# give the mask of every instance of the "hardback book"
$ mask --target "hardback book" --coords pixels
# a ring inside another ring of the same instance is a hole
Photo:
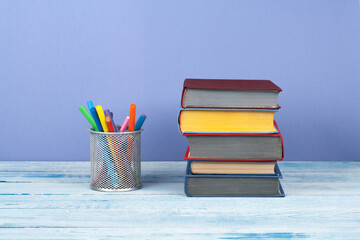
[[[260,174],[275,175],[275,169],[276,161],[254,161],[250,162],[246,161],[200,161],[194,160],[189,162],[189,172],[192,174]]]
[[[272,122],[277,130],[277,133],[269,134],[182,134],[188,138],[189,145],[184,158],[186,160],[203,160],[236,161],[273,161],[282,160],[284,157],[284,151],[282,135],[278,128],[276,121]]]
[[[263,108],[276,109],[280,108],[277,102],[279,93],[282,89],[269,80],[235,80],[213,79],[185,79],[183,89],[181,104],[183,108],[236,108],[261,109]]]
[[[179,128],[181,133],[273,133],[277,131],[273,123],[274,115],[277,110],[261,109],[204,109],[189,108],[185,109],[181,109],[178,118]]]
[[[252,175],[248,174],[236,175],[194,175],[189,172],[189,166],[188,164],[185,180],[185,194],[189,197],[284,197],[285,195],[279,180],[282,176],[278,167],[275,168],[275,175],[271,176],[267,175]]]

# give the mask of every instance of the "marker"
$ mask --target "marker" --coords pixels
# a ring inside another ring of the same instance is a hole
[[[92,101],[91,100],[87,102],[87,105],[90,113],[95,122],[98,129],[98,131],[102,132],[103,130],[101,125],[100,122],[99,118],[96,112],[96,110],[94,106]],[[93,109],[95,110],[92,110]]]
[[[87,105],[90,113],[92,107],[93,109],[94,107],[93,102],[91,100],[87,102]]]
[[[82,104],[80,107],[79,105],[79,109],[84,116],[88,121],[92,127],[95,131],[98,131],[98,129],[94,120],[90,114]]]
[[[114,113],[110,112],[111,111],[107,109],[104,111],[105,115],[107,114],[110,118],[110,120],[112,127],[114,130],[114,132],[117,132],[117,129],[115,123],[113,119],[113,114]]]
[[[136,131],[140,130],[146,118],[146,115],[142,114],[137,121],[135,127],[135,131]]]
[[[106,122],[109,132],[115,132],[112,124],[110,116],[109,117],[108,113],[105,113],[106,116],[105,117]]]
[[[103,109],[101,105],[97,105],[99,106],[96,106],[96,110],[99,118],[100,120],[101,125],[103,129],[103,132],[109,132],[106,122],[104,113]]]
[[[129,116],[127,116],[124,121],[123,124],[122,124],[119,132],[123,132],[127,129],[129,122]]]
[[[128,130],[129,132],[133,132],[135,127],[135,120],[136,110],[136,106],[135,104],[131,104],[130,109],[130,114],[129,125]]]
[[[98,116],[96,109],[93,106],[90,110],[92,116],[95,122],[99,132],[103,132],[103,129]]]
[[[117,153],[120,152],[119,146],[113,142],[115,140],[111,137],[113,136],[109,136],[105,138],[107,138],[108,146],[110,150],[112,156],[112,160],[111,164],[113,164],[117,169],[121,169],[120,168],[117,158],[118,158]],[[107,126],[109,131],[110,132],[114,132],[113,125],[112,127],[111,119],[107,112],[109,112],[107,109],[107,111],[105,110],[106,114],[105,112],[106,118],[105,116]]]

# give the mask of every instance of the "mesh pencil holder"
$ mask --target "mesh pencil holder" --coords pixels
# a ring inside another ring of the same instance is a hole
[[[104,191],[125,191],[139,189],[141,185],[141,134],[142,130],[131,132],[106,132],[99,132],[89,129],[90,135],[90,151],[91,173],[91,182],[90,186],[93,190]]]

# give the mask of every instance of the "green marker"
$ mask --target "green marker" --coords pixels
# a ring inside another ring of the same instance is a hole
[[[79,105],[79,109],[81,112],[91,125],[95,131],[98,131],[98,129],[94,120],[90,114],[82,104],[80,107]]]

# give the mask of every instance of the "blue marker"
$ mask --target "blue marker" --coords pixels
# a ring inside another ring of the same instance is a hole
[[[93,109],[94,107],[93,102],[91,100],[87,102],[87,105],[90,113],[92,107]]]
[[[90,113],[94,120],[96,119],[96,116],[98,119],[97,113],[95,110],[96,115],[90,110],[93,108],[95,108],[92,101],[91,100],[87,102],[87,105]],[[96,120],[95,122],[96,124],[99,130],[99,131],[103,132],[103,130],[104,129],[100,128],[99,127],[96,122]]]
[[[108,169],[108,172],[109,174],[113,185],[117,185],[118,183],[111,164],[111,158],[108,154],[110,151],[109,146],[100,139],[100,136],[97,136],[101,145],[103,149],[104,156],[106,165]],[[92,101],[88,101],[87,104],[90,112],[92,116],[99,131],[99,132],[103,132],[103,129],[95,107],[94,106]]]
[[[100,120],[97,113],[96,109],[93,106],[90,110],[91,114],[92,115],[96,125],[98,128],[99,132],[103,132],[103,130],[102,126],[100,122]]]
[[[140,130],[146,118],[146,115],[142,114],[137,121],[135,125],[135,129],[133,130],[137,131]]]

